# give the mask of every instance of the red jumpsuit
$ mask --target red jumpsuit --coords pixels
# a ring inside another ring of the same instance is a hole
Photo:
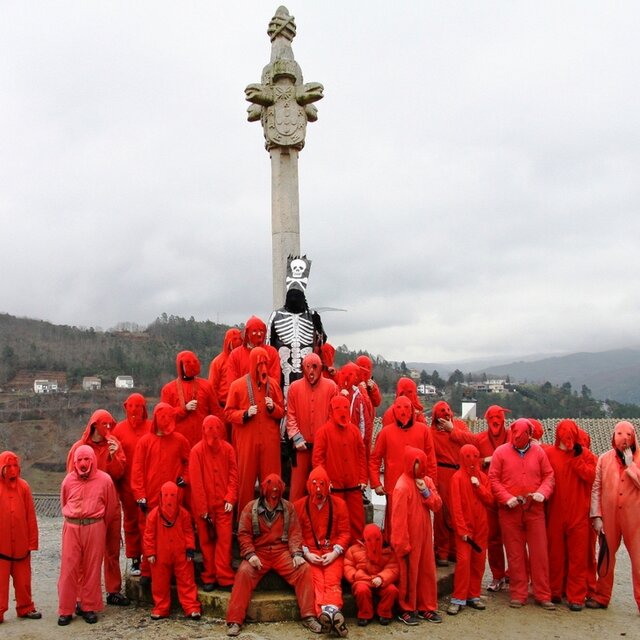
[[[296,464],[292,466],[290,494],[290,500],[294,502],[305,495],[305,485],[312,466],[312,452],[316,433],[329,417],[330,401],[337,393],[337,386],[333,381],[323,377],[313,378],[314,382],[310,384],[306,373],[304,377],[291,383],[289,387],[287,403],[287,433],[294,445],[305,444],[306,450],[296,449]],[[311,354],[303,360],[303,373],[305,369],[305,362],[320,360],[316,354]]]
[[[336,377],[337,372],[334,365],[335,357],[335,348],[329,343],[325,342],[320,349],[320,355],[323,366],[323,376],[337,382]]]
[[[364,530],[364,541],[353,544],[347,551],[344,561],[344,576],[351,585],[351,589],[357,606],[357,615],[359,619],[372,620],[374,613],[374,596],[377,600],[375,611],[379,617],[389,619],[393,617],[393,608],[398,597],[397,583],[399,578],[399,565],[395,554],[391,548],[383,546],[383,538],[380,529],[374,524],[368,524]],[[378,577],[381,583],[377,586],[372,581]]]
[[[589,546],[589,515],[591,490],[595,476],[597,460],[594,454],[579,444],[578,425],[571,420],[562,420],[557,424],[555,446],[542,446],[554,471],[555,485],[554,491],[547,503],[547,526],[549,569],[549,580],[553,600],[561,601],[564,592],[569,603],[583,605],[587,595],[587,562]]]
[[[307,485],[308,495],[297,500],[294,505],[301,526],[305,557],[310,566],[314,586],[316,614],[320,614],[322,605],[333,605],[341,609],[343,605],[341,582],[343,571],[343,555],[349,544],[350,534],[349,516],[346,505],[342,499],[331,495],[329,491],[329,478],[323,467],[315,467],[310,473]],[[335,559],[325,566],[321,559],[327,555]]]
[[[397,381],[396,394],[396,398],[401,397],[407,397],[411,402],[414,409],[414,422],[422,422],[426,424],[426,420],[424,414],[424,408],[420,402],[418,396],[416,383],[410,378],[402,377]],[[390,422],[394,422],[392,407],[389,407],[383,416],[383,426]]]
[[[357,357],[355,363],[360,367],[362,376],[360,385],[363,392],[366,391],[366,394],[372,406],[372,412],[375,417],[375,410],[381,403],[382,397],[378,386],[372,378],[373,368],[373,364],[371,360],[368,356],[362,355]]]
[[[149,432],[150,426],[145,398],[139,392],[130,395],[124,403],[126,418],[117,424],[113,430],[113,436],[119,440],[126,459],[125,471],[121,479],[116,482],[116,488],[118,492],[123,512],[123,523],[126,558],[139,559],[142,554],[142,543],[139,525],[139,510],[131,488],[131,473],[136,445],[143,435]]]
[[[599,575],[593,600],[601,605],[608,606],[613,586],[616,553],[623,539],[630,557],[634,598],[640,612],[640,453],[637,436],[633,425],[625,420],[616,425],[612,441],[613,448],[600,456],[597,465],[591,500],[590,518],[602,518],[602,530],[605,535],[610,554],[608,571]],[[630,458],[628,465],[624,459],[624,450]]]
[[[426,474],[427,460],[425,452],[407,445],[404,450],[404,471],[396,483],[393,493],[393,503],[391,545],[397,556],[400,570],[398,607],[402,612],[429,611],[437,611],[437,582],[431,520],[431,511],[437,512],[442,504],[434,483]],[[422,492],[416,484],[416,479],[422,479],[427,487]]]
[[[352,542],[361,539],[365,522],[362,489],[367,483],[367,471],[364,446],[359,430],[349,420],[349,401],[342,394],[331,399],[331,418],[316,433],[312,459],[313,466],[324,466],[331,481],[333,493],[345,500],[349,512]]]
[[[33,499],[29,485],[20,476],[19,460],[15,454],[9,451],[5,451],[0,454],[0,515],[0,623],[8,609],[10,577],[13,581],[17,616],[20,617],[36,610],[32,599],[31,582],[31,551],[38,550],[38,529]]]
[[[360,368],[350,361],[340,369],[338,376],[339,384],[341,393],[348,398],[350,405],[350,422],[356,426],[364,443],[366,459],[368,463],[373,431],[373,423],[374,419],[373,408],[367,397],[360,389],[358,385],[361,378]]]
[[[487,508],[494,505],[489,479],[481,470],[481,458],[478,450],[474,445],[466,444],[461,447],[460,456],[460,469],[454,473],[451,482],[451,519],[457,537],[456,544],[456,565],[454,579],[454,588],[451,600],[454,604],[465,605],[470,601],[476,601],[480,599],[482,577],[484,573],[487,550],[488,530]],[[470,538],[482,549],[479,553],[466,542]]]
[[[201,577],[203,583],[211,585],[217,582],[221,586],[233,585],[234,573],[231,566],[232,554],[232,543],[233,507],[237,501],[238,493],[238,469],[235,452],[232,446],[222,438],[225,430],[221,420],[215,416],[208,416],[203,422],[203,440],[192,448],[189,461],[189,469],[191,489],[191,510],[197,529],[204,566]]]
[[[598,535],[593,527],[589,527],[589,544],[587,554],[587,597],[590,599],[595,592],[597,579],[596,544]],[[583,448],[591,450],[591,439],[589,434],[579,427],[579,442]]]
[[[378,434],[369,463],[369,475],[371,487],[376,490],[381,485],[380,474],[381,464],[384,463],[384,492],[386,496],[386,504],[384,526],[385,539],[389,541],[391,533],[392,494],[397,480],[404,471],[404,447],[408,445],[424,451],[427,457],[427,467],[426,474],[436,482],[437,476],[437,470],[434,446],[431,431],[424,422],[415,421],[415,414],[410,399],[404,396],[398,396],[391,408],[393,413],[393,422],[389,422]]]
[[[294,587],[302,619],[315,616],[314,589],[309,566],[306,562],[294,567],[293,557],[302,558],[302,533],[295,509],[291,503],[280,498],[285,485],[277,475],[270,474],[261,485],[261,497],[248,503],[243,509],[239,520],[238,539],[242,561],[238,569],[227,611],[226,619],[228,624],[234,623],[243,624],[254,589],[265,574],[270,570],[274,570]],[[256,555],[262,566],[256,569],[248,560]]]
[[[125,454],[121,444],[113,433],[115,421],[109,412],[100,409],[95,411],[90,418],[81,439],[72,445],[67,458],[67,473],[71,473],[74,468],[74,458],[75,452],[79,446],[86,445],[92,448],[96,456],[96,464],[98,469],[108,474],[115,483],[123,478],[126,466]],[[104,566],[104,578],[105,588],[108,593],[119,593],[122,585],[120,565],[121,521],[121,511],[119,504],[113,513],[113,519],[106,523],[107,529],[106,536]],[[113,440],[118,445],[115,453],[111,454],[110,447]],[[97,430],[102,440],[96,442],[91,438]],[[100,425],[110,425],[107,429]]]
[[[201,440],[202,434],[201,426],[204,419],[207,415],[215,415],[222,416],[222,410],[212,387],[207,379],[197,377],[200,372],[200,362],[194,353],[190,351],[181,351],[176,358],[176,366],[178,377],[164,386],[161,391],[161,401],[174,407],[176,423],[176,431],[185,436],[191,447]]]
[[[199,617],[201,610],[194,577],[193,556],[195,549],[195,538],[189,513],[179,505],[179,490],[174,482],[165,482],[162,487],[158,505],[149,512],[143,540],[144,553],[151,565],[152,583],[151,587],[154,604],[152,617],[169,617],[171,603],[171,578],[175,575],[178,598],[186,616],[190,617],[194,614]]]
[[[111,477],[98,469],[94,451],[90,446],[82,445],[74,453],[74,470],[64,478],[61,488],[61,507],[65,521],[63,525],[60,575],[58,583],[59,606],[58,613],[62,616],[70,616],[75,612],[77,602],[84,612],[95,612],[103,609],[100,579],[100,572],[105,550],[106,523],[111,522],[119,508],[117,494]]]
[[[266,326],[264,322],[256,316],[253,316],[247,320],[245,327],[243,344],[233,350],[229,356],[227,363],[227,376],[229,384],[250,372],[250,353],[254,347],[260,347],[265,350],[267,356],[268,366],[268,376],[274,380],[279,387],[281,376],[281,367],[279,355],[276,349],[270,345],[265,344]]]
[[[550,601],[549,574],[544,505],[533,497],[548,499],[552,493],[554,485],[553,471],[545,453],[539,445],[530,442],[532,426],[527,419],[519,419],[511,425],[512,443],[502,445],[494,452],[488,474],[494,496],[499,506],[500,524],[509,567],[511,600],[525,604],[528,596],[527,548],[529,553],[531,577],[535,599],[540,603]]]
[[[232,423],[233,441],[237,456],[239,477],[238,500],[239,512],[253,498],[256,479],[261,482],[271,473],[279,475],[281,470],[280,447],[280,419],[284,416],[283,399],[277,381],[268,375],[268,361],[265,349],[256,346],[251,352],[251,373],[231,382],[225,413],[226,419]],[[251,407],[257,407],[257,414],[250,415]],[[269,397],[271,405],[266,401]]]

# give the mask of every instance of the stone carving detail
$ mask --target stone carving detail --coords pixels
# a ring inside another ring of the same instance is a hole
[[[252,103],[248,110],[248,121],[261,121],[265,138],[265,145],[267,150],[277,147],[288,147],[300,150],[304,147],[307,121],[317,121],[317,109],[312,103],[323,98],[323,86],[319,83],[304,83],[300,67],[294,58],[291,43],[296,34],[296,28],[294,18],[284,6],[279,6],[267,29],[272,45],[270,63],[264,67],[260,84],[249,84],[245,90],[246,100]]]

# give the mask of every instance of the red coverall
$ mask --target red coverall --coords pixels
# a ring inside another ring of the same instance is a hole
[[[191,490],[191,510],[197,529],[204,566],[201,576],[203,584],[233,585],[234,573],[231,566],[232,554],[232,541],[233,507],[237,501],[238,493],[238,469],[235,452],[232,446],[222,438],[226,428],[217,416],[208,416],[203,423],[203,440],[194,446],[190,453],[189,467]]]
[[[454,473],[451,482],[451,520],[458,537],[456,541],[456,565],[454,577],[454,588],[451,602],[465,606],[468,601],[479,600],[481,592],[481,583],[484,573],[487,550],[488,532],[487,508],[495,505],[488,477],[481,470],[481,458],[478,450],[474,445],[466,444],[460,448],[460,469]],[[483,550],[477,553],[466,541],[469,537]]]
[[[74,452],[74,470],[64,478],[61,488],[61,499],[62,513],[65,519],[62,532],[61,564],[58,585],[59,604],[58,613],[65,616],[72,615],[75,611],[77,601],[84,612],[102,611],[103,607],[100,578],[100,571],[105,550],[106,523],[112,521],[119,507],[116,491],[111,477],[98,469],[94,449],[82,444]]]
[[[587,564],[590,530],[589,515],[591,490],[595,476],[597,460],[594,454],[579,444],[578,426],[573,420],[562,420],[557,424],[555,446],[542,446],[554,471],[555,485],[554,491],[547,503],[547,527],[550,586],[553,600],[560,601],[564,592],[569,603],[583,605],[587,595]]]
[[[373,422],[374,418],[373,407],[358,386],[361,378],[360,368],[351,361],[342,367],[338,373],[338,381],[341,394],[348,398],[350,405],[350,417],[351,423],[357,427],[364,444],[366,460],[368,465],[369,453],[370,453],[373,430]]]
[[[67,473],[71,473],[74,468],[74,458],[75,452],[79,446],[84,445],[90,446],[95,453],[97,469],[107,473],[115,483],[122,479],[125,473],[126,463],[126,457],[121,444],[113,433],[115,425],[115,420],[108,411],[101,409],[94,411],[87,424],[81,439],[72,445],[67,458]],[[120,565],[121,523],[121,511],[119,503],[113,513],[113,519],[107,522],[104,565],[104,578],[105,588],[108,593],[119,593],[122,585]],[[101,440],[97,443],[91,438],[96,431],[100,434]],[[112,455],[111,451],[114,440],[117,448]]]
[[[241,512],[238,529],[238,540],[242,561],[238,569],[227,611],[226,620],[228,624],[236,623],[241,625],[244,621],[252,593],[263,576],[270,570],[274,570],[294,587],[302,619],[312,617],[315,612],[313,583],[309,566],[306,562],[294,567],[294,557],[302,559],[302,533],[295,509],[291,503],[280,498],[285,485],[277,474],[270,474],[261,485],[261,497],[248,503]],[[249,562],[254,556],[258,557],[261,566],[257,568]],[[269,520],[269,513],[274,514],[273,519]]]
[[[598,535],[593,527],[589,527],[589,543],[587,555],[587,598],[591,598],[595,592],[597,579],[596,546]],[[589,434],[579,427],[578,429],[579,435],[579,442],[583,448],[587,448],[591,452],[591,439]]]
[[[548,499],[553,491],[554,483],[553,471],[545,453],[539,445],[529,442],[533,426],[527,419],[519,419],[511,425],[512,443],[499,446],[494,452],[488,474],[494,496],[499,506],[500,525],[509,566],[511,600],[523,603],[527,602],[529,577],[527,569],[527,547],[529,556],[534,598],[539,602],[550,602],[549,574],[544,505],[533,497]]]
[[[455,430],[469,432],[465,422],[454,418],[450,407],[445,401],[440,401],[433,406],[431,420],[431,431],[434,443],[438,468],[437,483],[438,492],[442,500],[443,508],[434,515],[434,541],[436,557],[443,560],[449,559],[454,560],[456,556],[456,538],[450,514],[450,484],[454,473],[459,468],[460,450],[460,443],[447,431],[442,429],[439,420],[452,421]]]
[[[237,456],[239,477],[238,500],[239,513],[253,498],[256,479],[261,482],[271,473],[279,475],[281,469],[280,446],[280,420],[284,414],[282,394],[276,380],[268,375],[268,357],[263,347],[255,347],[251,350],[250,363],[251,373],[233,381],[229,391],[225,413],[226,419],[232,423],[233,441]],[[251,415],[251,407],[257,407],[257,412]]]
[[[336,377],[337,372],[334,365],[335,355],[335,348],[329,343],[325,342],[320,348],[320,355],[323,366],[323,376],[337,382]]]
[[[287,403],[287,434],[296,448],[296,465],[292,466],[290,494],[290,500],[294,502],[306,494],[306,482],[312,467],[312,452],[316,433],[329,417],[330,401],[337,393],[337,386],[333,381],[321,376],[321,365],[320,358],[315,354],[308,354],[303,361],[303,373],[304,377],[291,383],[289,387]],[[311,375],[307,370],[314,361],[319,367],[319,371],[314,371]],[[305,449],[297,448],[304,445]]]
[[[393,618],[393,608],[398,597],[398,591],[397,584],[400,572],[398,562],[394,552],[390,547],[384,547],[382,533],[376,524],[369,524],[364,529],[364,541],[355,543],[347,551],[344,561],[344,576],[351,585],[351,589],[357,606],[357,618],[371,620],[374,614],[374,596],[378,600],[375,611],[380,618]],[[381,581],[377,587],[373,582],[377,578]]]
[[[190,514],[180,504],[179,490],[175,482],[165,482],[162,487],[158,505],[149,512],[143,540],[144,554],[151,564],[152,582],[151,587],[154,604],[152,615],[162,617],[169,617],[171,602],[171,577],[175,575],[178,598],[187,618],[195,613],[200,614],[201,610],[194,575],[192,558],[195,551],[195,541]]]
[[[361,370],[361,380],[360,387],[362,392],[366,391],[366,394],[372,406],[372,412],[375,417],[375,409],[381,404],[382,398],[378,385],[372,378],[373,368],[373,364],[370,358],[364,354],[356,358],[355,364],[359,366]]]
[[[135,499],[140,505],[139,526],[142,537],[144,533],[147,511],[157,506],[162,485],[168,481],[176,481],[179,477],[188,485],[188,466],[190,449],[188,441],[182,434],[175,432],[175,420],[173,407],[165,403],[158,403],[155,408],[150,432],[143,436],[136,447],[131,473],[131,487]],[[150,570],[144,557],[140,567],[142,576],[150,576]]]
[[[599,575],[593,600],[605,606],[609,603],[613,586],[616,553],[623,539],[630,557],[634,598],[640,612],[640,450],[638,450],[638,439],[633,425],[625,420],[616,425],[612,440],[612,449],[601,455],[598,460],[591,498],[591,518],[601,518],[602,530],[605,534],[610,554],[608,571]],[[629,459],[629,463],[624,462],[625,450]]]
[[[259,347],[265,350],[267,356],[268,366],[268,376],[274,380],[278,386],[280,385],[281,373],[281,367],[279,355],[277,351],[273,346],[265,344],[266,326],[264,322],[256,316],[253,316],[247,320],[245,327],[243,344],[233,350],[229,356],[227,363],[227,376],[229,384],[250,372],[250,354],[253,348]]]
[[[35,610],[31,589],[31,561],[30,552],[38,549],[38,529],[33,498],[28,483],[20,477],[19,459],[12,451],[5,451],[0,453],[0,623],[8,609],[10,577],[13,581],[17,616],[21,617]]]
[[[397,381],[396,394],[396,398],[401,397],[408,397],[414,408],[414,422],[422,422],[426,424],[426,420],[424,414],[424,408],[420,402],[418,396],[416,383],[410,378],[402,377]],[[390,422],[394,422],[392,407],[389,407],[383,416],[383,427]]]
[[[142,554],[142,543],[139,525],[139,510],[131,488],[131,473],[136,445],[143,435],[149,432],[151,423],[148,419],[147,407],[145,398],[139,392],[130,395],[124,403],[126,418],[117,424],[113,430],[113,436],[119,440],[126,459],[124,475],[116,482],[116,486],[122,507],[123,515],[123,523],[126,557],[133,559],[139,559]]]
[[[391,530],[392,497],[394,486],[404,470],[404,447],[408,445],[424,451],[427,457],[427,467],[426,474],[436,482],[437,470],[435,454],[431,431],[424,422],[419,422],[414,419],[415,414],[410,399],[404,396],[398,396],[391,408],[393,413],[393,422],[389,422],[378,434],[369,464],[369,475],[371,487],[379,494],[381,485],[380,474],[381,463],[384,463],[384,493],[386,497],[386,504],[384,524],[384,533],[386,541],[390,540]]]
[[[393,493],[393,501],[391,545],[397,556],[400,570],[398,606],[402,612],[429,611],[437,611],[437,580],[434,553],[431,519],[431,511],[437,512],[441,508],[442,502],[437,492],[434,482],[426,475],[427,459],[424,451],[406,445],[404,452],[404,471],[396,483]],[[427,488],[422,493],[416,484],[416,479],[422,479]]]
[[[350,531],[349,516],[346,505],[342,499],[331,495],[329,491],[330,479],[323,467],[316,467],[311,471],[307,484],[308,495],[297,500],[294,505],[301,526],[305,561],[310,565],[315,595],[316,615],[320,614],[322,605],[333,605],[341,609],[343,605],[341,582],[343,571],[343,553],[347,549],[351,535]],[[323,558],[333,558],[329,564],[323,564]]]
[[[367,469],[363,442],[359,431],[349,420],[350,411],[348,398],[338,395],[331,399],[331,418],[316,433],[312,459],[313,467],[320,466],[324,467],[331,481],[333,493],[343,498],[347,505],[349,513],[351,532],[351,541],[361,540],[365,521],[362,490],[367,485]]]
[[[176,367],[178,377],[164,386],[161,391],[161,401],[174,407],[176,422],[176,431],[185,436],[191,447],[201,440],[202,436],[201,426],[204,419],[207,415],[215,415],[222,416],[222,410],[212,387],[207,379],[197,377],[200,372],[200,363],[196,355],[190,351],[181,351],[176,358]]]

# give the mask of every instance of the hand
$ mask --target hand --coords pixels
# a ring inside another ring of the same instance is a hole
[[[307,552],[309,553],[305,554],[305,558],[310,564],[317,565],[321,565],[323,562],[323,557],[317,554],[311,552]]]
[[[479,479],[475,476],[471,476],[470,479],[471,484],[475,487],[478,487],[480,484]]]
[[[304,442],[300,442],[294,445],[296,450],[299,451],[303,451],[307,450],[306,443]]]
[[[227,513],[232,511],[233,509],[233,504],[228,502],[225,502],[224,507],[224,511]]]
[[[115,453],[120,447],[118,441],[112,438],[107,438],[107,442],[108,446],[109,454],[112,457]]]
[[[147,499],[143,498],[138,500],[137,501],[138,506],[143,514],[146,514],[148,509],[146,500]]]
[[[258,556],[254,555],[249,558],[248,562],[253,568],[257,570],[261,570],[262,568],[262,564]]]
[[[155,564],[156,560],[155,554],[147,557],[147,562],[148,560],[149,564]]]
[[[630,466],[633,461],[633,453],[630,448],[626,447],[622,452],[624,460],[624,462],[626,466]]]
[[[256,415],[258,411],[258,409],[257,405],[251,405],[247,410],[247,415],[250,417],[252,417]]]
[[[592,526],[595,531],[595,532],[599,534],[603,529],[603,521],[601,517],[594,517],[596,518],[592,518]]]
[[[334,550],[328,553],[327,553],[322,556],[322,564],[323,566],[327,566],[334,562],[339,556],[339,553]]]
[[[535,492],[531,494],[532,499],[536,502],[540,503],[544,502],[545,498],[546,497],[542,494],[538,492]]]
[[[452,420],[443,418],[438,418],[437,430],[450,432],[453,431],[454,427]]]
[[[374,490],[377,495],[382,496],[386,495],[383,485],[377,486]]]
[[[375,383],[374,382],[371,378],[366,381],[366,385],[369,389],[373,389]]]
[[[341,389],[340,393],[344,396],[348,397],[349,395],[349,394],[348,390],[343,388],[344,389]]]
[[[422,492],[426,488],[426,484],[423,478],[415,478],[415,483],[418,489]]]
[[[182,476],[178,476],[175,482],[178,487],[184,487],[186,486],[186,482]]]
[[[371,581],[372,586],[376,588],[380,587],[382,584],[382,580],[379,576],[375,576]]]
[[[267,396],[266,398],[265,396],[265,404],[267,409],[269,410],[273,410],[274,406],[274,403],[272,398]]]
[[[185,408],[189,411],[195,411],[197,408],[198,401],[195,399],[192,400],[186,403]]]
[[[513,496],[506,502],[506,506],[511,509],[515,508],[519,503],[517,497]]]
[[[490,465],[492,458],[492,456],[488,456],[483,459],[483,465],[488,466]]]
[[[466,542],[468,540],[468,536],[466,535],[462,535],[461,538],[462,536],[462,540]]]
[[[292,559],[294,568],[297,568],[306,563],[304,557],[300,556],[294,556]]]
[[[359,485],[358,485],[361,491],[364,491],[367,487],[367,483],[359,483]]]

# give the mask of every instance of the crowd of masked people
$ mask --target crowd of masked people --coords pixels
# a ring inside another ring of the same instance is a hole
[[[202,556],[201,590],[231,590],[226,619],[228,636],[239,635],[254,590],[267,571],[274,570],[294,587],[303,626],[314,633],[349,634],[343,609],[343,581],[348,582],[357,608],[357,624],[443,622],[438,610],[437,567],[455,563],[454,588],[446,613],[454,616],[466,608],[485,610],[481,589],[487,558],[492,576],[487,591],[509,590],[510,607],[521,608],[532,598],[543,609],[552,610],[564,600],[571,611],[607,608],[612,593],[616,552],[623,539],[631,559],[634,598],[640,609],[640,457],[634,425],[624,420],[615,426],[610,449],[598,458],[591,452],[589,435],[570,419],[557,423],[554,444],[541,444],[542,426],[534,419],[518,418],[505,427],[508,410],[494,404],[486,411],[487,431],[472,433],[441,400],[426,417],[413,380],[401,377],[393,405],[382,415],[382,428],[374,440],[372,426],[382,399],[366,355],[336,370],[329,343],[303,357],[300,377],[292,382],[283,398],[278,352],[265,342],[266,325],[252,316],[243,333],[231,328],[205,379],[196,354],[185,350],[176,356],[177,377],[162,388],[160,400],[149,416],[145,397],[135,392],[124,402],[124,419],[118,423],[107,410],[96,410],[69,454],[60,496],[64,520],[58,594],[58,625],[69,625],[75,615],[95,624],[104,605],[101,581],[103,572],[107,605],[126,606],[119,559],[122,529],[129,573],[150,587],[154,603],[150,618],[156,620],[170,616],[172,579],[185,617],[196,620],[202,616],[193,563],[197,549]],[[40,619],[31,594],[31,552],[38,549],[38,530],[32,496],[13,452],[0,453],[0,624],[8,607],[9,583],[12,577],[18,617]],[[366,523],[365,503],[368,490],[385,497],[384,527]],[[287,441],[292,452],[290,470],[283,469],[282,442]],[[235,535],[240,558],[232,560]]]

